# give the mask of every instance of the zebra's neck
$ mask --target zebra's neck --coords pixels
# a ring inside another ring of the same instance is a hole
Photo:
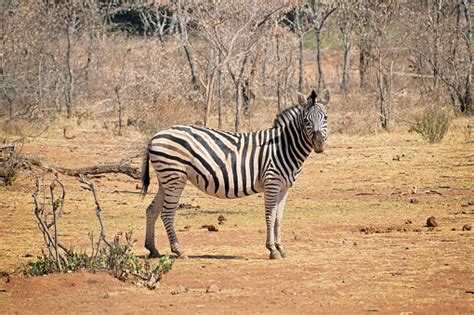
[[[271,129],[274,135],[272,143],[273,148],[272,158],[274,166],[278,172],[287,180],[287,183],[290,187],[299,173],[304,162],[310,154],[312,149],[311,143],[305,133],[303,125],[303,116],[302,112],[296,112],[292,119],[288,120],[283,124],[280,124]]]

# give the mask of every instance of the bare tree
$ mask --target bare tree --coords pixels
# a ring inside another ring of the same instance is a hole
[[[372,4],[371,11],[371,21],[373,33],[376,64],[375,70],[376,88],[380,114],[381,127],[389,132],[391,125],[391,99],[393,75],[394,57],[391,50],[388,48],[392,42],[389,38],[388,28],[397,16],[398,10],[398,2],[393,0],[380,3]]]
[[[328,19],[330,15],[336,11],[336,7],[335,3],[327,4],[323,4],[320,0],[314,1],[312,5],[310,6],[311,10],[311,18],[313,25],[316,37],[316,55],[318,78],[318,83],[317,87],[318,91],[325,87],[324,77],[322,68],[321,63],[321,32],[327,19]]]
[[[341,92],[345,95],[349,92],[350,84],[351,51],[352,47],[352,30],[355,23],[355,19],[354,8],[355,1],[353,0],[345,1],[341,0],[337,2],[338,7],[337,18],[338,25],[342,35],[343,47],[343,70],[341,84]]]
[[[304,37],[307,32],[311,30],[310,19],[311,13],[308,6],[303,4],[297,4],[292,10],[285,14],[282,18],[283,22],[290,25],[291,29],[296,35],[298,38],[298,77],[298,92],[303,93],[304,85]]]
[[[191,72],[191,79],[194,89],[200,92],[203,88],[199,80],[199,74],[194,55],[194,51],[191,44],[189,40],[187,26],[188,28],[189,13],[188,11],[190,10],[189,5],[186,1],[177,0],[176,5],[176,13],[178,22],[179,30],[179,34],[180,42],[185,52],[187,59]]]
[[[411,53],[412,67],[416,74],[420,78],[423,90],[429,95],[436,95],[447,91],[453,104],[459,104],[459,110],[464,113],[472,113],[472,66],[473,62],[472,47],[472,22],[470,12],[470,4],[468,0],[449,1],[438,0],[420,4],[414,3],[409,8],[408,14],[412,18],[416,17],[416,28],[420,31],[416,33],[410,32],[410,29],[406,29],[407,38],[411,44],[408,48]]]
[[[219,5],[211,4],[202,4],[195,8],[196,14],[199,14],[199,19],[202,36],[210,47],[218,54],[214,54],[210,63],[207,80],[209,88],[207,91],[206,117],[208,117],[212,103],[212,90],[215,77],[219,69],[225,67],[234,85],[235,97],[235,130],[240,131],[241,127],[243,96],[242,94],[243,86],[251,73],[252,66],[256,56],[256,48],[259,43],[259,40],[267,29],[267,25],[271,25],[269,22],[277,12],[283,8],[283,6],[277,7],[262,5],[255,1],[250,1],[244,5],[241,3],[225,3]],[[260,11],[255,8],[260,6]]]

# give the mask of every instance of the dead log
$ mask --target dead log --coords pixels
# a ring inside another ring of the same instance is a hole
[[[96,175],[109,173],[124,174],[131,177],[135,179],[141,179],[141,173],[139,169],[129,165],[119,164],[105,164],[103,165],[96,165],[85,167],[73,169],[58,167],[54,168],[59,172],[70,176],[91,175]]]
[[[134,179],[141,179],[141,172],[139,168],[127,164],[122,160],[116,164],[111,164],[95,165],[78,168],[70,168],[51,166],[44,166],[40,160],[36,158],[23,157],[22,160],[27,167],[31,169],[31,165],[49,171],[54,172],[58,172],[69,176],[92,175],[97,175],[111,173],[119,174],[123,174],[128,176]]]

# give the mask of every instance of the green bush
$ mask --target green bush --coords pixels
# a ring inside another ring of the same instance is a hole
[[[122,281],[130,281],[144,286],[150,289],[155,289],[164,274],[168,273],[172,269],[173,261],[167,256],[163,256],[155,266],[151,265],[149,260],[141,260],[131,251],[134,244],[132,240],[132,232],[125,233],[126,243],[122,243],[118,234],[110,245],[102,244],[96,251],[93,247],[92,254],[88,254],[84,252],[78,253],[71,249],[61,256],[59,269],[54,255],[43,253],[33,261],[27,263],[24,270],[24,274],[28,276],[39,276],[49,274],[56,272],[70,272],[79,270],[100,271],[108,271],[115,277]],[[92,233],[90,237],[93,245],[94,243]]]
[[[435,143],[439,142],[443,139],[447,132],[449,127],[450,121],[450,116],[448,112],[445,108],[437,107],[432,107],[425,110],[421,117],[416,120],[414,124],[410,129],[410,131],[413,131],[421,135],[424,139],[430,143]]]

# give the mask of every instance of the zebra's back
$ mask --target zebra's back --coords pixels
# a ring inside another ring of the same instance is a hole
[[[237,198],[264,191],[260,178],[264,161],[269,155],[261,144],[264,136],[263,131],[252,133],[232,133],[198,126],[178,125],[169,128],[158,133],[151,139],[149,147],[150,159],[161,184],[173,180],[178,176],[190,180],[194,185],[207,194],[221,198]]]

